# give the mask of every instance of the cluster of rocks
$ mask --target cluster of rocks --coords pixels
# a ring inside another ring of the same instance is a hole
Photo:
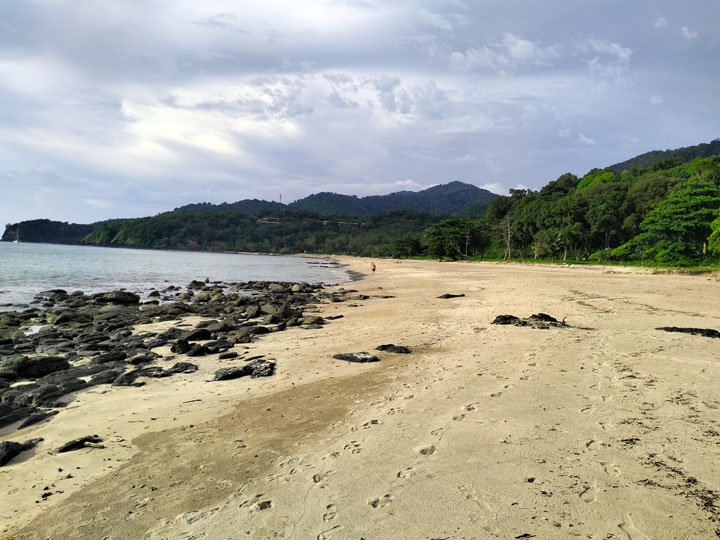
[[[534,314],[527,318],[521,318],[511,315],[499,315],[493,320],[492,324],[499,325],[509,325],[521,327],[528,327],[538,329],[561,328],[570,327],[563,321],[559,321],[550,315],[543,313],[537,313],[539,314]]]
[[[363,352],[345,353],[340,353],[333,355],[334,359],[357,363],[362,363],[379,362],[379,357],[364,351]],[[376,347],[375,350],[399,354],[409,354],[412,352],[410,348],[402,345],[388,344],[384,344]]]
[[[88,295],[60,290],[45,291],[36,296],[35,306],[24,310],[0,313],[0,428],[23,419],[22,428],[50,417],[71,400],[73,393],[101,384],[120,386],[141,385],[140,378],[156,378],[197,371],[197,365],[187,362],[169,363],[173,357],[164,358],[152,350],[167,345],[175,353],[196,358],[213,354],[229,361],[238,358],[238,353],[229,350],[237,344],[249,343],[260,335],[296,326],[309,329],[321,327],[325,321],[322,317],[303,312],[317,303],[346,301],[354,291],[341,289],[334,292],[323,291],[322,286],[304,283],[266,282],[259,281],[236,283],[193,281],[185,288],[170,286],[162,291],[152,291],[144,303],[138,294],[126,291],[115,291]],[[256,377],[272,375],[276,366],[271,360],[247,359],[246,365],[219,370],[214,379],[219,381],[244,376]],[[178,320],[191,314],[208,319],[190,329],[174,327],[162,332],[133,333],[134,325]],[[168,362],[169,367],[161,366],[159,362]]]

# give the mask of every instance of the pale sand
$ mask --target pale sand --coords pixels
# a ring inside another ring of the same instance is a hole
[[[278,359],[278,374],[266,379],[206,382],[219,363],[211,358],[195,359],[203,372],[150,382],[144,388],[98,389],[83,393],[54,420],[21,433],[2,430],[2,439],[45,438],[32,457],[0,469],[1,518],[8,538],[247,538],[390,539],[551,538],[633,539],[716,538],[720,520],[720,340],[654,330],[659,326],[720,327],[720,283],[717,278],[651,274],[638,270],[380,260],[377,274],[349,286],[367,294],[396,296],[322,306],[323,315],[344,314],[321,330],[294,329],[266,336],[249,348]],[[541,311],[565,320],[573,328],[544,330],[490,325],[498,313],[525,317]],[[333,353],[370,351],[384,342],[412,346],[413,355],[381,354],[377,364],[351,364],[331,359]],[[93,433],[106,437],[108,447],[57,455],[50,452],[71,438]],[[369,259],[341,258],[352,270],[367,271]],[[466,293],[464,299],[435,299],[445,293]],[[46,485],[56,494],[37,504]]]

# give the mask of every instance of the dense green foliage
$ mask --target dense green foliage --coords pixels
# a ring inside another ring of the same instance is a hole
[[[17,239],[22,242],[39,242],[65,244],[77,244],[97,226],[94,224],[73,224],[65,222],[53,221],[46,219],[39,219],[26,221],[16,224],[7,224],[4,232],[2,236],[2,241],[14,241]]]
[[[716,139],[708,143],[702,143],[698,145],[671,150],[659,151],[653,151],[645,153],[620,163],[607,167],[607,169],[617,173],[637,167],[653,167],[659,165],[663,169],[665,164],[674,161],[678,163],[684,163],[689,162],[697,158],[703,158],[720,155],[720,139]]]
[[[348,221],[342,218],[325,219],[309,213],[286,210],[282,212],[265,213],[261,218],[235,212],[171,212],[152,217],[126,220],[103,224],[85,238],[84,243],[97,245],[181,249],[204,249],[251,252],[282,253],[310,252],[315,253],[355,254],[371,256],[412,256],[420,253],[420,232],[435,221],[430,215],[401,211],[366,217],[356,221]]]

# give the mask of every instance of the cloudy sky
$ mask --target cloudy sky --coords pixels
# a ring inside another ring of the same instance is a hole
[[[582,175],[594,166],[605,166],[650,150],[688,146],[720,137],[720,2],[716,0],[555,0],[551,3],[525,0],[62,0],[0,0],[0,215],[6,223],[44,217],[74,222],[150,215],[192,202],[230,202],[247,198],[290,201],[321,191],[363,195],[420,189],[457,179],[501,193],[519,185],[536,189],[567,171]]]

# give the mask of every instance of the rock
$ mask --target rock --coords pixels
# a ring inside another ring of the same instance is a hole
[[[449,293],[445,293],[441,295],[436,297],[436,298],[441,299],[447,299],[454,298],[465,297],[465,293],[457,294]]]
[[[194,364],[186,362],[178,362],[169,368],[166,373],[170,374],[185,373],[192,373],[198,370],[198,366]]]
[[[70,364],[66,358],[58,356],[48,356],[46,357],[40,357],[24,358],[19,364],[16,371],[19,376],[25,378],[38,378],[59,371],[69,369]]]
[[[171,352],[178,354],[186,354],[192,348],[190,344],[184,339],[180,339],[171,346]]]
[[[117,368],[104,371],[96,374],[92,376],[88,383],[89,385],[93,385],[108,384],[112,383],[120,377],[124,372],[124,368]]]
[[[93,294],[92,297],[96,302],[113,304],[128,305],[139,304],[140,298],[138,295],[127,291],[118,290],[104,293]]]
[[[698,328],[686,327],[660,327],[655,329],[658,330],[668,332],[672,332],[685,333],[704,337],[715,338],[720,338],[720,331],[713,329]]]
[[[198,329],[191,330],[185,333],[181,338],[188,342],[195,341],[204,341],[212,339],[212,334],[208,329],[204,328],[196,328]]]
[[[534,314],[524,320],[512,315],[498,315],[491,324],[502,325],[510,325],[522,327],[528,327],[538,329],[548,329],[554,327],[558,328],[563,327],[570,327],[563,321],[559,321],[550,315],[543,313],[537,313],[539,314]]]
[[[63,453],[78,450],[86,447],[86,443],[95,444],[102,443],[103,439],[96,435],[89,435],[69,441],[57,449],[57,453]]]
[[[228,351],[230,352],[225,352],[220,354],[218,358],[221,360],[227,360],[231,359],[238,358],[238,353],[233,351]]]
[[[11,441],[6,441],[0,442],[0,466],[4,466],[19,454],[33,448],[43,440],[42,438],[30,439],[24,443],[19,443]]]
[[[346,361],[353,362],[362,363],[375,362],[379,361],[379,358],[366,352],[359,352],[357,353],[341,353],[333,355],[333,358]]]
[[[127,353],[123,351],[110,351],[98,355],[90,361],[93,364],[103,364],[113,362],[117,362],[125,360],[127,357]]]
[[[522,322],[520,318],[512,315],[498,315],[491,324],[500,325],[510,325],[521,326]]]
[[[143,352],[135,354],[129,357],[126,362],[132,365],[138,365],[144,363],[149,363],[155,360],[159,356],[155,354],[148,351],[149,352]]]
[[[135,383],[136,379],[140,377],[157,378],[168,376],[162,367],[155,367],[151,367],[139,368],[120,375],[112,384],[114,386],[141,386],[145,383]]]
[[[205,356],[212,353],[205,345],[195,343],[191,348],[186,354],[190,357],[194,357]]]
[[[275,371],[275,362],[267,360],[262,360],[258,359],[241,366],[235,366],[221,369],[216,372],[213,380],[218,381],[234,379],[242,377],[249,376],[253,378],[269,376],[273,375]]]
[[[58,411],[40,411],[32,414],[19,425],[17,429],[23,429],[32,425],[34,425],[46,419],[58,414]]]
[[[376,350],[394,353],[401,354],[409,354],[412,352],[410,348],[400,345],[389,344],[381,345],[377,347],[376,346]]]

